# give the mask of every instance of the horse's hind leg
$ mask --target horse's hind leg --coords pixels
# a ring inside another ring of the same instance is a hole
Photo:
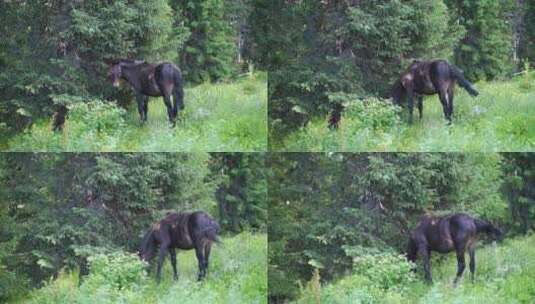
[[[456,277],[454,280],[454,284],[458,284],[457,283],[462,276],[463,273],[465,268],[465,259],[464,248],[457,247],[456,250],[457,259],[458,263],[458,268]]]
[[[170,257],[173,270],[173,278],[174,280],[178,280],[178,276],[176,264],[176,252],[174,248],[169,248]]]
[[[174,96],[174,118],[176,119],[179,109],[180,111],[185,108],[184,103],[184,93],[183,88],[181,83],[177,86],[176,84],[173,90]]]
[[[204,248],[205,266],[206,271],[208,270],[209,264],[209,259],[211,251],[212,241],[206,241]]]
[[[199,268],[198,281],[200,281],[205,277],[206,273],[206,265],[204,252],[204,248],[202,244],[197,244],[195,250],[196,250],[196,254],[198,261]]]
[[[174,127],[175,126],[174,111],[171,101],[170,94],[169,96],[168,94],[163,96],[164,102],[167,109],[168,117],[172,127]]]
[[[452,86],[451,85],[448,89],[448,108],[449,116],[450,124],[452,119],[453,114],[454,102],[454,91]]]
[[[475,273],[476,262],[475,257],[475,242],[473,242],[468,246],[470,261],[470,265],[469,263],[470,271],[470,277],[472,282],[474,281]]]
[[[450,106],[449,105],[448,94],[446,90],[440,90],[439,97],[440,100],[442,104],[443,110],[444,115],[447,120],[451,123],[451,117],[449,113]]]

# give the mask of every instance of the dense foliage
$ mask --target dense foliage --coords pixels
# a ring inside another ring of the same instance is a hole
[[[458,212],[465,212],[494,222],[511,234],[533,230],[533,177],[530,169],[535,160],[531,154],[421,154],[388,154],[288,153],[270,155],[268,163],[271,173],[268,180],[269,188],[270,223],[268,227],[269,235],[269,265],[270,299],[276,301],[294,297],[299,294],[298,283],[310,280],[314,269],[318,269],[320,277],[325,281],[333,280],[351,272],[361,277],[373,278],[374,287],[381,289],[411,279],[404,275],[408,270],[397,256],[405,251],[408,234],[422,215],[429,213],[437,215]],[[371,269],[370,263],[382,264],[386,269]]]
[[[267,126],[266,73],[257,73],[241,77],[231,83],[207,83],[184,90],[189,99],[178,123],[175,128],[169,128],[167,110],[161,98],[154,98],[149,103],[148,120],[144,125],[140,124],[136,104],[125,110],[113,104],[95,100],[73,104],[70,108],[69,115],[62,132],[51,132],[51,121],[47,118],[36,120],[31,129],[13,136],[4,144],[0,139],[0,149],[12,151],[58,151],[78,152],[125,151],[169,152],[222,151],[265,151],[267,147]]]
[[[119,251],[108,254],[97,254],[91,258],[89,275],[80,282],[75,273],[62,272],[56,280],[51,281],[42,288],[34,291],[16,303],[60,303],[64,304],[79,303],[173,303],[179,301],[183,303],[267,303],[266,249],[267,239],[266,234],[253,234],[246,232],[232,237],[223,238],[224,245],[213,247],[209,274],[205,282],[196,282],[197,264],[194,252],[180,252],[176,258],[180,275],[178,282],[172,280],[171,270],[167,262],[164,266],[162,282],[158,285],[146,275],[143,263],[135,256]]]
[[[237,162],[227,162],[225,154],[160,154],[156,153],[124,154],[22,154],[4,154],[1,158],[0,229],[0,281],[2,301],[24,292],[25,288],[39,285],[43,280],[56,275],[64,268],[71,270],[78,267],[82,273],[86,271],[87,258],[99,254],[106,254],[121,250],[133,252],[137,249],[142,236],[150,224],[160,219],[169,211],[205,210],[221,222],[224,234],[234,234],[246,230],[265,231],[267,206],[265,201],[266,185],[264,178],[263,154],[243,154],[229,157],[237,158]],[[236,178],[241,182],[232,189],[226,188]],[[237,226],[229,226],[236,219],[240,222]]]
[[[395,77],[414,59],[446,58],[460,67],[470,80],[488,80],[511,75],[526,62],[534,63],[535,57],[530,46],[533,42],[533,5],[528,1],[451,1],[447,0],[401,1],[281,1],[273,2],[271,9],[280,13],[275,14],[272,27],[262,42],[274,49],[268,57],[271,68],[269,96],[270,102],[270,139],[274,142],[279,141],[292,131],[318,116],[323,116],[345,102],[371,96],[386,96]],[[337,98],[345,93],[346,99]]]
[[[475,100],[462,90],[458,90],[455,99],[455,117],[452,125],[446,127],[442,106],[437,95],[424,99],[424,114],[421,120],[417,118],[412,126],[406,123],[408,117],[406,108],[400,108],[385,100],[372,97],[358,100],[344,101],[345,107],[338,130],[334,131],[328,129],[328,120],[324,117],[314,118],[305,126],[291,133],[279,142],[272,142],[271,147],[278,151],[345,151],[349,152],[372,151],[407,151],[438,152],[449,151],[476,152],[533,151],[535,147],[535,73],[531,72],[516,76],[510,81],[479,82],[476,86],[481,93]]]
[[[182,69],[187,85],[229,79],[241,73],[243,68],[254,63],[254,27],[248,26],[253,4],[246,0],[221,0],[185,1],[165,0],[149,1],[133,0],[103,1],[99,0],[83,1],[29,1],[1,1],[0,6],[0,29],[3,33],[0,45],[0,95],[2,99],[0,110],[0,132],[4,135],[20,131],[31,126],[38,118],[50,117],[53,112],[64,106],[69,108],[74,104],[98,99],[104,102],[116,101],[121,105],[127,105],[133,97],[129,89],[114,90],[106,79],[106,68],[105,59],[120,58],[132,58],[143,59],[151,62],[168,61],[174,62]]]
[[[501,304],[516,303],[531,303],[535,297],[535,288],[532,283],[535,278],[535,255],[532,249],[535,244],[535,236],[509,239],[502,243],[487,246],[478,249],[476,253],[477,260],[476,279],[472,284],[466,275],[463,282],[452,288],[452,281],[455,275],[456,267],[456,262],[454,254],[445,259],[433,259],[433,269],[435,281],[433,285],[428,285],[417,279],[415,280],[406,260],[400,260],[393,264],[389,262],[396,259],[395,255],[383,254],[374,256],[373,260],[376,264],[371,268],[357,270],[351,275],[334,282],[320,286],[320,276],[313,277],[306,287],[301,290],[301,296],[295,303],[314,303],[313,300],[318,299],[323,303],[331,304],[354,303],[452,303],[497,303]],[[378,286],[377,282],[381,279],[389,283],[383,286]],[[402,274],[403,280],[395,280],[397,274]]]

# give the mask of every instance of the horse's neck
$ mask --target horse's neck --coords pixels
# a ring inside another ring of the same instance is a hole
[[[123,66],[122,69],[123,78],[131,85],[137,90],[141,88],[140,76],[141,72],[140,74],[141,65],[135,65],[133,66]]]

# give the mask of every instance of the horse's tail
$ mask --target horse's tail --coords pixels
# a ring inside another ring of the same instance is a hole
[[[176,68],[175,67],[174,87],[173,91],[174,99],[173,113],[175,117],[178,113],[179,107],[181,111],[182,110],[184,109],[184,97],[183,80],[182,75],[180,69]]]
[[[479,92],[474,88],[473,84],[468,81],[464,76],[462,71],[457,67],[453,65],[450,65],[451,69],[450,70],[452,76],[457,80],[458,84],[466,90],[470,95],[474,96],[474,97],[479,95]]]
[[[216,243],[221,243],[221,240],[218,235],[220,231],[220,227],[219,225],[214,219],[210,218],[209,221],[208,225],[203,229],[204,235],[204,237]]]
[[[474,225],[475,223],[477,233],[485,233],[489,235],[493,236],[499,239],[501,239],[502,235],[502,231],[498,228],[489,222],[484,220],[478,219],[474,219]]]

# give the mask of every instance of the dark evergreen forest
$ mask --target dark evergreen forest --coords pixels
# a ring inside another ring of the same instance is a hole
[[[132,129],[138,125],[125,127],[126,115],[122,109],[136,106],[132,91],[126,84],[119,90],[113,88],[107,78],[107,60],[121,58],[141,59],[150,62],[168,61],[176,64],[182,71],[186,87],[193,89],[200,83],[233,82],[242,75],[266,68],[259,55],[257,38],[263,36],[264,10],[252,0],[154,1],[121,0],[117,1],[96,1],[30,0],[28,1],[0,1],[0,29],[2,36],[0,47],[0,131],[4,151],[8,148],[27,151],[40,150],[107,150],[104,137],[117,139],[123,136],[118,129]],[[48,121],[66,108],[71,110],[70,128],[66,130],[70,141],[103,141],[99,147],[91,147],[86,143],[59,146],[58,139],[47,133],[51,128]],[[213,95],[196,97],[187,90],[186,103],[188,110],[199,107],[197,99],[216,102]],[[16,142],[10,148],[7,139],[24,131],[32,131],[33,135]],[[244,89],[252,93],[259,93],[255,98],[265,101],[255,82]],[[242,151],[261,144],[242,143]],[[111,150],[139,150],[130,146],[118,147]],[[243,98],[243,94],[228,93],[230,99]],[[237,105],[224,104],[228,111],[237,111],[228,109]],[[87,133],[98,133],[98,138],[90,137]],[[253,118],[261,122],[265,114]],[[163,105],[159,97],[153,104]],[[246,126],[254,132],[257,126]],[[210,90],[204,87],[200,93]],[[137,108],[130,110],[137,114]],[[228,134],[234,130],[224,130]],[[229,129],[238,126],[225,126]],[[266,112],[255,110],[261,114]]]
[[[316,303],[316,297],[321,298],[322,303],[340,303],[357,302],[382,303],[386,298],[398,296],[399,303],[423,302],[427,303],[464,301],[468,299],[484,299],[495,296],[493,303],[505,303],[514,299],[533,299],[534,289],[525,287],[535,276],[533,254],[528,254],[533,238],[523,243],[521,253],[508,242],[497,244],[498,250],[511,251],[508,258],[500,252],[502,265],[493,265],[495,257],[480,253],[477,284],[458,289],[454,296],[446,294],[440,301],[423,297],[427,293],[439,293],[450,290],[456,263],[451,259],[446,261],[437,253],[431,265],[447,270],[434,272],[445,280],[427,288],[422,281],[421,270],[416,277],[405,257],[409,233],[424,214],[441,215],[463,212],[490,221],[503,229],[508,239],[532,233],[534,227],[535,213],[534,155],[530,153],[494,154],[422,153],[283,153],[270,155],[268,162],[270,168],[269,187],[269,294],[271,303],[284,303],[289,299],[300,299],[299,303]],[[493,267],[507,267],[511,270],[518,261],[523,261],[524,267],[515,279],[512,271],[501,275]],[[514,292],[507,289],[508,283],[523,288]],[[494,240],[481,236],[481,246]],[[464,284],[470,284],[467,278]]]
[[[136,253],[143,236],[152,223],[159,221],[168,212],[203,210],[212,215],[220,224],[223,238],[229,242],[227,251],[233,248],[233,237],[244,232],[261,234],[266,231],[267,219],[266,185],[263,154],[220,154],[140,153],[136,154],[90,153],[81,154],[61,153],[12,153],[0,155],[0,269],[0,298],[3,302],[14,299],[28,292],[31,288],[40,287],[51,278],[58,278],[61,272],[87,273],[90,267],[93,276],[97,266],[88,266],[88,260],[104,253],[109,261],[104,265],[113,265],[113,254]],[[132,262],[130,258],[114,261],[125,268],[111,270],[119,279],[132,276],[131,270],[137,278],[143,271],[137,272],[137,255]],[[259,280],[265,280],[265,262],[261,261],[265,243],[257,241],[259,253],[255,267]],[[186,266],[194,272],[196,268],[196,261],[193,257]],[[104,282],[111,285],[114,278],[108,277]],[[138,296],[141,300],[152,301],[146,296]],[[225,251],[216,245],[214,252]],[[47,301],[61,301],[48,296]],[[255,297],[265,297],[265,295],[253,293]],[[80,298],[91,298],[90,293]],[[119,287],[116,292],[125,294]],[[184,260],[179,253],[178,261]],[[250,274],[245,271],[243,279]],[[216,281],[215,285],[225,285]]]
[[[414,60],[446,59],[463,70],[466,78],[473,82],[508,81],[515,75],[529,73],[529,66],[535,65],[535,4],[531,1],[504,0],[464,1],[450,0],[334,1],[271,1],[272,10],[278,12],[270,18],[271,29],[260,45],[273,49],[267,56],[271,71],[269,79],[269,110],[270,144],[273,149],[289,151],[370,151],[385,150],[381,141],[383,132],[397,139],[404,138],[399,122],[395,120],[396,110],[374,100],[364,103],[360,101],[373,97],[386,98],[395,79]],[[520,103],[533,99],[532,95],[521,96],[522,88],[501,87],[497,85],[484,86],[482,96],[474,103],[498,116],[506,108],[510,108],[510,100]],[[344,134],[326,134],[326,115],[348,106]],[[407,139],[386,150],[390,151],[408,150],[429,151],[429,147],[412,147],[407,141],[421,141],[424,134],[413,134],[418,130],[412,130]],[[460,119],[470,119],[466,124],[474,124],[478,118],[469,115],[473,105],[467,106],[468,100],[459,101]],[[500,151],[518,150],[526,146],[525,140],[524,143],[512,148],[513,139],[494,150]],[[438,131],[428,135],[451,141],[456,144],[464,139],[460,136],[444,139]],[[463,128],[460,133],[475,132],[480,135],[488,126],[481,124],[477,130]],[[511,109],[511,117],[504,118],[510,122],[526,110]],[[515,129],[527,128],[532,142],[534,134],[528,123],[524,128],[515,124]],[[463,145],[449,149],[456,151],[470,149],[470,146]],[[510,91],[509,98],[495,96],[504,90]],[[479,146],[473,150],[490,150],[490,144]],[[490,117],[484,117],[488,124],[501,124]],[[432,150],[444,151],[439,143],[433,143]],[[533,77],[526,76],[526,85],[533,83]],[[494,111],[493,107],[503,103],[503,107]],[[435,128],[425,121],[425,128]],[[532,84],[524,93],[533,91]],[[496,143],[499,137],[489,137]],[[367,138],[366,132],[375,132]],[[437,105],[437,117],[441,115]],[[429,104],[439,104],[433,100]],[[358,103],[363,103],[364,110]]]

